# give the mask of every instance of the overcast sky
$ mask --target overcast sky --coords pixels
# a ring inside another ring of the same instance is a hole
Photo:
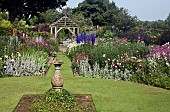
[[[117,4],[115,5],[119,7],[123,7],[127,9],[128,9],[130,15],[135,16],[135,15],[139,18],[137,19],[143,20],[147,20],[152,21],[162,19],[160,20],[165,20],[169,14],[170,12],[170,0],[111,0],[109,1],[113,1]],[[72,7],[77,7],[79,3],[83,1],[84,0],[68,0],[67,5],[69,7],[74,8]]]

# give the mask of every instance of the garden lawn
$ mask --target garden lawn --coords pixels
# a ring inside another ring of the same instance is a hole
[[[136,83],[119,81],[102,79],[92,78],[77,77],[73,77],[71,67],[70,69],[71,63],[67,57],[61,53],[59,53],[57,57],[57,59],[65,61],[64,62],[63,66],[62,64],[61,72],[63,76],[64,80],[64,88],[71,92],[71,93],[92,94],[92,96],[97,112],[170,112],[170,91],[168,90],[163,89]],[[37,76],[23,77],[16,77],[0,78],[0,112],[12,112],[16,106],[23,94],[42,94],[44,93],[51,88],[51,77],[53,76],[54,72],[54,66],[51,66],[46,76],[41,77]]]

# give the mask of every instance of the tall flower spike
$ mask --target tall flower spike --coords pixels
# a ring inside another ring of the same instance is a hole
[[[84,39],[83,37],[84,43],[86,43],[86,32],[85,30],[83,35]]]
[[[77,33],[76,35],[76,42],[79,43],[80,43],[79,35]]]

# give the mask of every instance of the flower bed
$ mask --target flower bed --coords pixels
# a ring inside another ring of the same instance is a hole
[[[125,38],[116,40],[117,39],[107,38],[101,38],[99,39],[98,40],[98,45],[85,44],[74,47],[67,52],[69,58],[71,59],[72,63],[72,68],[75,73],[77,73],[82,76],[89,77],[98,77],[107,79],[126,80],[124,81],[130,80],[136,82],[143,83],[160,87],[168,89],[170,89],[170,75],[169,52],[170,54],[169,47],[169,43],[166,44],[162,46],[159,46],[159,50],[155,48],[154,50],[152,47],[145,46],[145,44],[141,42],[128,42],[128,39]]]
[[[96,112],[95,107],[92,100],[92,96],[89,94],[75,94],[71,95],[68,91],[64,89],[60,92],[56,92],[56,91],[52,89],[42,95],[25,95],[23,96],[18,104],[14,110],[14,112],[20,112],[27,111],[25,112],[43,111],[60,111],[65,112],[63,111],[79,112],[77,111],[86,112]]]
[[[39,76],[44,76],[48,68],[47,61],[50,59],[48,59],[52,52],[57,52],[58,50],[58,43],[53,40],[47,40],[41,36],[39,37],[34,38],[32,37],[26,37],[28,38],[13,36],[15,37],[10,36],[10,37],[5,36],[7,37],[2,36],[0,42],[1,43],[6,43],[1,45],[3,52],[1,49],[0,56],[0,77],[9,76],[33,76],[31,75]]]

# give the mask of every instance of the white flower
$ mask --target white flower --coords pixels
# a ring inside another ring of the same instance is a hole
[[[9,61],[13,62],[16,60],[12,59]]]
[[[8,56],[9,55],[4,55],[4,59],[5,57],[7,60]]]
[[[166,62],[166,64],[169,68],[170,66],[169,62]]]
[[[21,57],[21,54],[18,52],[17,51],[18,57]]]
[[[136,57],[132,56],[131,59],[136,59]]]
[[[105,58],[106,56],[106,54],[103,54],[102,57]]]

